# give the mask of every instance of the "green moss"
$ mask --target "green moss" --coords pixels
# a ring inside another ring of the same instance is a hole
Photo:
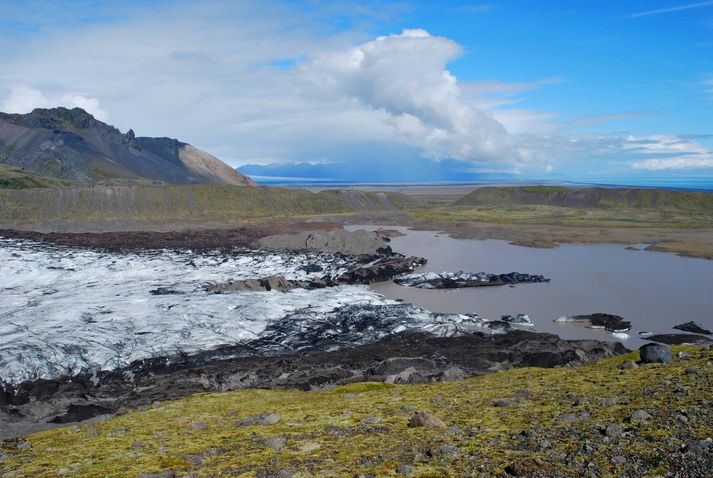
[[[600,427],[607,423],[620,423],[638,439],[596,446],[586,455],[575,459],[593,463],[600,476],[618,476],[621,472],[611,462],[611,455],[621,453],[638,462],[640,473],[648,475],[676,472],[666,460],[671,441],[686,443],[710,435],[713,417],[703,412],[686,427],[677,427],[675,417],[682,410],[702,410],[713,381],[712,352],[696,347],[674,347],[674,353],[685,351],[690,358],[676,358],[672,364],[643,366],[634,370],[620,370],[621,362],[638,358],[637,352],[577,368],[544,369],[524,368],[454,382],[399,386],[369,383],[355,384],[319,392],[252,390],[194,395],[181,400],[159,404],[96,424],[47,431],[29,437],[33,447],[21,451],[6,445],[7,460],[0,463],[3,477],[54,477],[60,475],[90,477],[130,477],[171,468],[180,476],[254,476],[258,468],[274,471],[282,467],[302,472],[300,476],[354,476],[363,472],[394,477],[397,464],[408,461],[416,476],[470,476],[475,469],[493,477],[524,457],[537,458],[542,475],[576,475],[562,457],[580,450],[583,437],[601,437]],[[404,405],[428,411],[462,430],[455,433],[407,426],[409,414],[403,411]],[[519,444],[522,430],[543,429],[550,445],[541,450],[523,452]],[[265,411],[278,413],[282,419],[277,425],[236,427],[236,420]],[[463,454],[456,457],[414,460],[441,444],[456,444]],[[558,420],[559,414],[585,409],[592,415],[586,421],[572,424]],[[634,425],[625,420],[636,408],[654,411],[653,420]],[[267,448],[263,442],[271,436],[285,436],[287,445],[279,452]],[[598,399],[605,397],[618,397],[616,405],[604,406]],[[589,404],[574,406],[574,397],[584,397]],[[495,400],[512,400],[508,407],[494,406]],[[382,419],[373,425],[362,420],[368,416]],[[195,464],[192,455],[201,456],[201,464]]]

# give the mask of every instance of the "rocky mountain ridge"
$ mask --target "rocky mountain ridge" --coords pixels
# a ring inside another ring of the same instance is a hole
[[[101,122],[81,108],[59,108],[37,109],[28,114],[12,114],[0,113],[0,163],[8,164],[39,175],[82,182],[93,182],[105,180],[122,180],[184,184],[222,184],[240,186],[253,186],[254,182],[213,156],[189,144],[170,138],[137,137],[132,129],[124,134],[113,126]]]

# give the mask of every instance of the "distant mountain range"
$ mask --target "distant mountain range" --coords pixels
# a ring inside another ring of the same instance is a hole
[[[28,114],[12,114],[0,113],[0,163],[8,164],[39,175],[75,181],[88,182],[115,180],[184,184],[222,184],[240,186],[251,186],[256,184],[250,179],[208,153],[176,139],[137,137],[131,129],[124,135],[116,128],[99,121],[81,108],[70,109],[59,107],[50,109],[36,109]]]
[[[472,164],[460,161],[446,159],[436,162],[427,158],[420,157],[417,152],[397,153],[387,158],[370,156],[368,151],[358,151],[342,155],[340,162],[301,162],[266,164],[245,164],[237,169],[240,173],[248,175],[265,184],[311,183],[324,182],[340,183],[427,182],[450,181],[489,181],[496,182],[513,180],[514,176],[510,174],[473,171]]]

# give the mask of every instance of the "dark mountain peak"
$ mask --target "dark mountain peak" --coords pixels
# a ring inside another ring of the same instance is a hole
[[[96,119],[94,116],[83,109],[77,107],[70,109],[64,107],[48,108],[36,108],[30,114],[24,116],[34,117],[47,120],[54,122],[58,126],[72,127],[78,129],[86,129],[98,127],[106,128],[116,129]]]

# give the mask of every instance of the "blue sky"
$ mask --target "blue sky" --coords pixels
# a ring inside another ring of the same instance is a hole
[[[469,179],[497,175],[534,179],[580,179],[713,178],[713,1],[666,0],[662,1],[361,2],[326,2],[46,1],[20,2],[0,0],[0,111],[25,112],[37,106],[80,106],[123,130],[133,127],[139,135],[177,137],[209,151],[234,166],[262,165],[262,172],[313,174],[360,179]]]

